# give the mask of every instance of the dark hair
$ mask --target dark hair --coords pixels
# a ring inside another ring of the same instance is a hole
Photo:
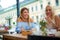
[[[22,14],[24,10],[27,10],[29,13],[29,9],[24,7],[24,8],[21,9],[21,12]]]

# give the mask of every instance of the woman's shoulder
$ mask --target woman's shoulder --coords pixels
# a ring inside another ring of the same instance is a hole
[[[34,22],[32,18],[30,18],[30,22]]]
[[[17,22],[22,22],[21,18],[19,17],[17,20]]]
[[[56,19],[60,19],[59,16],[55,15],[54,18]]]
[[[60,17],[56,15],[55,17],[55,21],[58,22],[60,22]]]

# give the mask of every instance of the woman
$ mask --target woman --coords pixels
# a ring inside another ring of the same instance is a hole
[[[19,33],[23,31],[28,31],[28,29],[31,33],[35,28],[35,26],[33,21],[29,16],[29,9],[25,8],[22,8],[21,11],[20,16],[17,21],[18,21],[17,28],[16,26],[16,31]]]
[[[48,5],[47,7],[46,5],[46,18],[45,18],[47,22],[47,28],[50,29],[55,29],[59,30],[60,26],[60,18],[58,16],[54,15],[54,13],[52,7]]]

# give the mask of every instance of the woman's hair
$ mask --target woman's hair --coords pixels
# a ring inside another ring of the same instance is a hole
[[[21,15],[25,9],[26,10],[29,12],[29,9],[24,7],[25,8],[22,8],[20,12],[21,12]]]
[[[21,9],[20,18],[24,18],[22,16],[24,10],[27,10],[29,13],[29,9],[24,7],[24,8]],[[29,22],[29,14],[27,19],[28,21],[26,22]]]
[[[27,10],[29,13],[29,9],[25,7],[21,9],[19,18],[23,18],[22,15],[24,10]],[[28,14],[28,18],[29,20],[29,16]]]
[[[51,15],[53,19],[54,15],[54,11],[52,7],[53,6],[47,5],[45,11],[47,10],[47,7],[50,7],[52,12],[52,15]]]
[[[19,19],[18,17],[18,22],[21,22],[23,18],[22,15],[24,10],[27,10],[29,13],[29,9],[24,7],[24,8],[21,9]],[[29,16],[29,14],[27,19],[28,25],[30,22],[34,22],[33,21]]]

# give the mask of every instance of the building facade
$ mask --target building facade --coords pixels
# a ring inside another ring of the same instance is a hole
[[[24,7],[27,7],[28,8],[30,13],[30,17],[34,19],[35,22],[39,22],[41,18],[45,17],[45,9],[47,5],[53,6],[51,7],[53,8],[56,15],[60,14],[60,0],[36,0],[30,3],[26,3],[25,5],[23,3],[20,8],[20,9]],[[23,4],[24,6],[22,6]]]
[[[13,6],[5,9],[0,12],[0,24],[3,25],[9,25],[10,24],[12,26],[16,26],[17,16],[17,12],[16,5]]]
[[[45,9],[47,5],[53,6],[51,7],[54,9],[55,15],[59,15],[58,14],[60,15],[60,0],[26,0],[20,3],[20,11],[21,9],[21,8],[26,7],[28,8],[30,13],[29,15],[32,19],[33,17],[33,19],[35,22],[39,22],[41,19],[45,17]],[[11,7],[10,8],[9,10],[5,9],[5,11],[0,13],[0,24],[4,24],[8,23],[8,20],[7,20],[10,16],[11,20],[11,25],[13,26],[14,25],[13,22],[17,23],[16,22],[17,18],[17,12],[16,5]]]

